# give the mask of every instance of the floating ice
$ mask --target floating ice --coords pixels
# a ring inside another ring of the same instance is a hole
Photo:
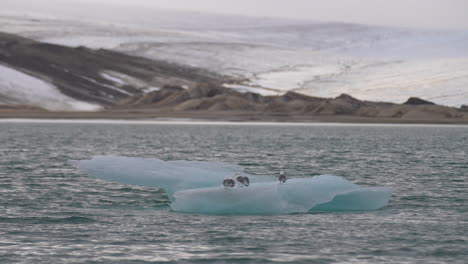
[[[224,177],[231,176],[236,172],[242,172],[242,166],[211,162],[181,161],[163,161],[158,159],[105,156],[97,156],[90,160],[73,161],[72,163],[85,173],[100,179],[114,182],[152,187],[160,187],[166,191],[171,201],[171,208],[175,211],[192,213],[213,214],[281,214],[298,213],[312,211],[335,211],[374,210],[384,207],[388,202],[392,194],[392,190],[384,187],[363,187],[352,183],[340,177],[330,175],[326,175],[304,178],[289,179],[285,184],[281,184],[273,177],[269,177],[248,175],[252,184],[248,187],[238,187],[225,189],[222,185]]]
[[[78,167],[83,172],[99,179],[126,184],[130,184],[151,187],[158,187],[164,189],[168,194],[170,199],[173,200],[173,195],[176,191],[199,188],[221,186],[223,178],[243,170],[241,166],[223,163],[209,162],[185,161],[165,161],[153,158],[139,158],[108,156],[96,156],[89,160],[73,161],[72,163]],[[249,175],[250,180],[256,182],[268,180],[268,178],[257,177]]]

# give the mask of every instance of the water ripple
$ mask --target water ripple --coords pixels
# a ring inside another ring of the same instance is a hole
[[[466,127],[415,126],[237,126],[53,124],[1,123],[0,135],[0,263],[93,263],[271,263],[275,262],[310,263],[465,263],[467,258],[468,210],[467,152],[468,140]],[[381,210],[370,212],[297,214],[282,216],[211,216],[173,213],[169,208],[167,195],[159,189],[122,185],[99,181],[78,173],[67,161],[85,159],[99,154],[191,160],[219,161],[244,165],[250,174],[272,175],[283,169],[292,177],[306,177],[322,174],[335,174],[362,185],[391,187],[396,191],[389,206]]]

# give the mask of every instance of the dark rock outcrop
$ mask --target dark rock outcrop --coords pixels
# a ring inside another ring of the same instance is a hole
[[[435,105],[435,103],[428,101],[415,97],[411,97],[403,104],[410,105]]]
[[[366,104],[365,103],[349,95],[345,94],[341,94],[341,95],[333,99],[326,100],[319,105],[313,112],[317,114],[332,115],[352,115],[356,111],[362,106]]]

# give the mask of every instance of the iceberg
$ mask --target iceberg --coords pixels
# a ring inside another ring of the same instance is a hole
[[[317,211],[363,211],[379,209],[386,206],[392,195],[392,189],[384,187],[366,187],[357,185],[341,177],[330,175],[323,175],[306,178],[292,178],[281,184],[273,177],[250,175],[244,172],[241,166],[217,162],[183,161],[165,161],[154,158],[141,158],[106,156],[95,156],[90,160],[70,161],[82,172],[98,179],[119,183],[161,188],[166,191],[171,202],[170,207],[175,211],[179,212],[203,214],[264,214],[269,215],[280,214],[303,213]],[[231,176],[236,173],[241,173],[249,177],[251,184],[247,187],[224,188],[221,183],[226,176]]]

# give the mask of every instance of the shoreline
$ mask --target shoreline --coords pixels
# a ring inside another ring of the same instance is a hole
[[[238,111],[222,111],[215,113],[211,111],[188,111],[184,112],[160,111],[144,111],[132,109],[127,111],[117,110],[94,112],[23,111],[0,111],[0,122],[28,122],[42,122],[39,120],[44,120],[44,122],[55,122],[66,121],[70,122],[107,123],[116,123],[121,122],[132,123],[140,123],[205,124],[247,124],[251,123],[260,124],[296,124],[300,125],[315,124],[377,124],[426,125],[468,125],[468,118],[418,119],[382,118],[342,115],[306,115],[285,113],[281,112],[275,113],[257,113]]]
[[[355,123],[333,122],[271,122],[259,121],[255,122],[249,121],[245,122],[237,121],[221,121],[172,119],[142,119],[138,120],[120,119],[46,119],[36,118],[32,119],[24,118],[0,118],[0,124],[4,123],[13,124],[29,124],[33,123],[38,124],[74,124],[97,125],[188,125],[211,126],[281,126],[300,127],[323,126],[331,127],[348,126],[371,127],[457,127],[468,128],[468,124],[438,124],[422,123],[418,124],[412,123]]]

